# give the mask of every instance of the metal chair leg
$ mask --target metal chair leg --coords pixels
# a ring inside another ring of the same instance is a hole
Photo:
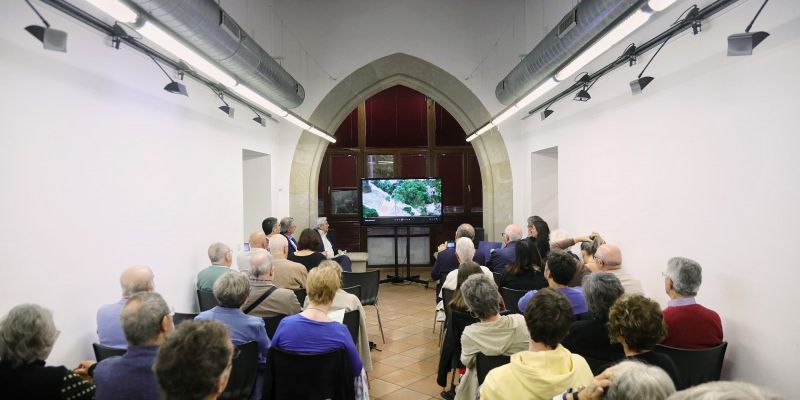
[[[434,310],[434,321],[433,325],[432,334],[435,333],[436,329],[437,319],[438,314],[438,310]]]
[[[385,344],[385,338],[384,333],[382,328],[382,324],[379,311],[377,304],[373,304],[373,305],[376,309],[377,317],[378,317],[379,327],[381,334],[383,343]]]

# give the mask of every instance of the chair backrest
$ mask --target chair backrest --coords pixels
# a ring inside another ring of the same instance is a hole
[[[359,310],[355,309],[356,310],[347,311],[344,316],[343,323],[348,329],[353,339],[355,345],[357,346],[359,336],[360,332],[360,318],[361,318]]]
[[[454,295],[454,290],[442,288],[442,298],[445,314],[445,321],[450,321],[450,303]]]
[[[489,371],[495,368],[510,363],[510,356],[502,355],[488,356],[481,353],[477,353],[476,358],[476,369],[478,381],[479,385],[482,384],[485,378]]]
[[[676,365],[680,373],[684,386],[689,387],[712,381],[719,381],[723,362],[727,346],[727,342],[722,342],[720,345],[705,349],[680,349],[662,345],[656,345],[653,350],[668,355]]]
[[[211,309],[219,304],[213,293],[213,292],[206,291],[197,289],[197,294],[199,307],[201,312]]]
[[[264,399],[276,400],[289,399],[315,399],[350,400],[355,398],[354,378],[346,350],[338,349],[330,352],[313,354],[289,352],[273,346],[269,349],[265,374]],[[308,381],[309,377],[313,377],[313,384],[302,384]]]
[[[344,291],[348,293],[352,294],[361,299],[361,286],[359,285],[355,285],[357,286],[347,287],[343,288]]]
[[[258,371],[258,345],[255,340],[235,346],[239,349],[240,353],[232,362],[232,367],[227,385],[225,391],[220,395],[219,399],[227,400],[232,399],[249,399],[254,388]]]
[[[102,345],[98,343],[93,343],[93,348],[96,359],[99,362],[107,358],[115,356],[121,356],[126,353],[127,349],[122,349],[114,348]]]
[[[265,325],[266,332],[269,338],[272,339],[276,331],[281,320],[288,315],[281,314],[271,317],[265,317],[263,318]]]
[[[194,319],[198,314],[188,313],[175,313],[173,316],[173,324],[177,327],[180,323],[188,320],[190,321]]]
[[[298,289],[294,289],[293,291],[297,298],[300,305],[303,306],[307,295],[306,289],[304,288],[300,288]]]
[[[599,359],[592,358],[584,355],[581,355],[587,362],[590,367],[592,374],[596,376],[603,372],[606,367],[611,365],[614,361],[603,360]]]
[[[519,300],[529,291],[525,290],[519,290],[503,287],[500,290],[501,295],[505,303],[507,309],[515,313],[523,314],[523,310],[519,310],[518,305]]]
[[[378,295],[380,280],[380,270],[373,270],[375,271],[359,272],[342,272],[342,286],[344,287],[361,286],[361,293],[360,298],[363,305],[376,305],[378,300]]]
[[[450,310],[450,317],[448,320],[448,330],[452,330],[452,334],[448,338],[452,341],[450,344],[455,351],[453,353],[453,357],[452,366],[458,365],[461,352],[461,337],[465,328],[471,324],[479,322],[479,320],[473,317],[468,313],[454,310]]]

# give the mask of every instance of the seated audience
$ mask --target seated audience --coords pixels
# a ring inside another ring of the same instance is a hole
[[[457,274],[457,284],[451,300],[449,304],[450,309],[452,310],[469,313],[470,311],[464,300],[461,290],[464,281],[470,276],[476,274],[483,274],[483,272],[477,264],[473,262],[467,262],[458,269]]]
[[[530,336],[529,349],[512,355],[510,364],[495,368],[488,373],[480,390],[480,399],[550,399],[568,388],[589,385],[593,379],[591,369],[581,356],[571,353],[558,343],[566,336],[573,318],[570,302],[564,295],[554,289],[544,288],[531,301],[524,313],[525,319]]]
[[[503,271],[509,263],[514,262],[516,254],[515,247],[517,243],[521,238],[522,234],[522,229],[518,225],[512,224],[506,227],[502,235],[502,248],[492,251],[486,265],[491,271],[499,273]]]
[[[331,310],[333,301],[341,285],[339,276],[334,268],[315,268],[309,272],[307,283],[308,306],[303,312],[284,318],[280,323],[275,334],[273,342],[274,346],[283,350],[294,352],[313,353],[321,353],[343,348],[347,351],[353,376],[361,378],[362,386],[366,386],[361,359],[347,327],[329,318],[328,314]]]
[[[292,253],[298,250],[298,246],[297,242],[293,236],[296,229],[296,226],[292,217],[285,217],[280,220],[279,226],[280,226],[279,230],[281,234],[286,238],[289,248],[288,252]]]
[[[336,292],[330,307],[331,312],[343,309],[346,311],[359,310],[360,319],[359,324],[359,337],[356,344],[364,370],[368,372],[372,370],[372,364],[370,350],[370,344],[366,322],[366,313],[359,297],[345,291],[340,287]],[[342,277],[342,270],[340,265],[334,260],[326,260],[321,263],[319,267],[331,268],[335,271],[341,283]],[[309,298],[307,297],[304,307],[309,304]]]
[[[565,251],[554,251],[549,254],[545,267],[544,274],[550,288],[555,289],[564,294],[569,300],[572,306],[574,315],[580,315],[588,311],[582,287],[571,287],[567,286],[577,270],[577,261]],[[519,310],[525,310],[528,304],[537,293],[535,289],[526,294],[519,300],[518,304]]]
[[[231,339],[234,345],[243,344],[252,341],[257,342],[259,354],[259,370],[263,371],[266,364],[266,355],[271,343],[266,331],[265,324],[262,318],[246,315],[240,308],[248,298],[250,288],[248,279],[243,273],[231,272],[221,276],[214,284],[213,293],[219,304],[211,309],[200,313],[194,321],[213,320],[221,322],[229,329]],[[259,373],[253,393],[253,399],[261,398],[261,391],[263,383],[263,373]]]
[[[559,240],[551,243],[551,250],[567,250],[575,244],[580,243],[581,261],[575,275],[568,286],[580,286],[584,277],[593,272],[598,272],[594,257],[598,246],[604,243],[600,235],[595,232],[588,236],[580,236]]]
[[[262,221],[262,229],[266,236],[268,240],[274,235],[279,233],[279,229],[278,222],[277,218],[273,217],[268,217]]]
[[[45,366],[45,361],[49,355],[59,334],[50,311],[34,304],[23,304],[13,307],[0,321],[0,384],[3,398],[14,399],[93,399],[95,394],[95,386],[63,366]]]
[[[463,237],[456,240],[456,255],[460,265],[462,266],[473,259],[475,252],[474,244],[470,238]],[[457,276],[458,270],[454,270],[449,272],[442,285],[443,289],[455,290],[457,283]],[[482,266],[478,267],[483,271],[484,274],[493,279],[493,274],[487,267]]]
[[[155,376],[152,369],[155,362],[159,346],[163,344],[167,336],[174,329],[170,308],[159,293],[144,292],[133,295],[126,303],[121,314],[121,322],[128,344],[127,352],[123,356],[107,358],[95,365],[92,375],[96,386],[96,400],[137,399],[159,399],[160,395]]]
[[[336,247],[333,234],[330,230],[330,226],[327,221],[327,217],[319,217],[316,222],[314,231],[319,237],[320,244],[318,246],[317,251],[321,252],[329,259],[336,261],[341,267],[343,271],[350,272],[352,271],[352,263],[349,257],[344,254],[338,254],[342,251]]]
[[[720,317],[716,312],[696,303],[695,298],[699,290],[702,280],[702,268],[696,261],[681,257],[675,257],[668,260],[665,275],[665,291],[670,298],[667,308],[663,310],[664,318],[668,327],[667,336],[662,344],[673,347],[689,349],[698,349],[718,346],[723,341],[723,332]]]
[[[141,292],[150,291],[154,291],[154,275],[151,269],[145,266],[134,266],[125,270],[120,277],[120,285],[122,289],[122,297],[118,302],[105,305],[99,308],[96,315],[97,327],[97,332],[100,344],[109,347],[122,349],[127,348],[127,342],[120,321],[120,314],[123,307],[127,300],[134,294]]]
[[[644,294],[642,286],[640,281],[622,269],[622,261],[621,250],[617,246],[606,244],[602,244],[597,250],[594,257],[598,271],[606,272],[610,272],[617,276],[625,290],[626,294]]]
[[[231,271],[232,259],[232,253],[229,247],[223,243],[213,243],[208,250],[208,256],[212,264],[198,273],[197,278],[197,289],[208,292],[213,291],[214,284],[217,279],[224,274]]]
[[[622,344],[626,359],[639,361],[662,368],[671,377],[676,388],[682,389],[683,385],[678,369],[668,355],[651,351],[653,347],[662,341],[666,334],[667,328],[659,305],[652,300],[638,294],[636,295],[626,295],[617,300],[610,309],[608,327],[609,337],[612,342],[618,342]]]
[[[291,315],[301,312],[301,307],[296,296],[292,290],[277,287],[273,282],[273,276],[274,266],[271,254],[264,251],[251,257],[250,278],[250,293],[243,305],[241,306],[242,310],[253,309],[246,314],[259,317],[273,317],[279,315]],[[262,298],[267,292],[271,292],[266,297]],[[305,268],[301,267],[305,273]]]
[[[304,229],[301,233],[298,243],[298,251],[289,254],[287,258],[288,260],[302,264],[309,272],[327,258],[323,253],[317,251],[320,244],[318,235],[311,229]]]
[[[472,400],[476,398],[478,390],[477,374],[475,370],[475,360],[478,353],[490,356],[501,355],[512,355],[527,349],[530,337],[524,318],[521,314],[500,315],[500,302],[497,296],[497,287],[491,279],[478,273],[474,276],[470,276],[461,286],[458,292],[470,311],[478,318],[480,322],[467,326],[461,336],[461,351],[460,360],[467,370],[459,382],[455,398]]]
[[[239,271],[247,273],[250,267],[250,258],[259,250],[267,250],[267,237],[262,231],[252,232],[249,238],[250,251],[243,251],[239,254],[237,256],[236,260]]]
[[[448,248],[444,243],[438,247],[438,251],[435,255],[435,259],[431,274],[432,278],[439,281],[436,288],[436,292],[438,293],[445,277],[452,271],[458,268],[460,264],[455,251],[455,246]],[[455,235],[455,241],[462,237],[465,237],[474,240],[475,235],[475,231],[472,225],[464,223],[458,226]]]
[[[532,216],[527,219],[528,236],[525,240],[539,252],[539,254],[542,259],[547,259],[551,247],[550,240],[550,229],[548,223],[538,216]]]
[[[609,310],[616,300],[623,295],[624,290],[618,278],[613,274],[600,272],[591,274],[583,280],[583,289],[590,318],[573,322],[570,327],[569,333],[562,343],[570,351],[584,356],[589,361],[597,360],[600,365],[622,359],[624,355],[622,345],[618,343],[611,344],[607,326]]]
[[[159,349],[153,369],[165,400],[202,399],[217,399],[226,387],[231,370],[234,348],[225,325],[215,321],[187,321],[180,324]]]
[[[507,266],[497,282],[499,287],[504,287],[519,290],[537,290],[548,286],[548,282],[544,275],[544,263],[535,245],[526,240],[518,241],[515,247],[515,260]]]
[[[728,381],[714,381],[695,386],[675,393],[668,398],[668,400],[783,400],[783,397],[771,391],[746,382]]]
[[[635,361],[624,361],[607,369],[601,374],[597,376],[586,389],[578,388],[569,390],[560,396],[555,396],[553,400],[559,399],[592,400],[596,399],[617,400],[666,400],[671,394],[675,393],[675,387],[669,376],[660,368]]]
[[[273,281],[277,287],[294,290],[305,287],[308,271],[304,265],[287,259],[288,253],[288,242],[284,236],[280,235],[274,235],[270,241],[269,246],[272,258],[273,272],[274,276]]]

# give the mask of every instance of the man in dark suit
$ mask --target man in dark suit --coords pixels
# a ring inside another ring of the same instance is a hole
[[[516,242],[520,240],[522,235],[522,229],[519,225],[513,224],[509,224],[505,229],[503,233],[503,247],[498,250],[492,251],[486,265],[492,272],[499,273],[503,271],[509,263],[514,262],[516,259],[515,250]]]
[[[298,250],[298,246],[293,234],[296,230],[296,226],[292,217],[285,217],[280,220],[280,233],[287,238],[289,249],[288,247],[289,254],[296,252]]]
[[[459,263],[455,251],[455,241],[454,242],[452,247],[447,247],[447,243],[440,244],[438,253],[435,255],[436,259],[434,263],[431,275],[433,279],[438,279],[439,281],[436,288],[436,293],[439,293],[442,282],[449,272],[459,267]],[[456,240],[462,237],[466,237],[470,239],[474,239],[475,233],[474,227],[467,223],[459,225],[455,233],[455,239]]]
[[[319,235],[319,239],[320,244],[317,250],[325,255],[327,258],[338,262],[342,268],[343,271],[350,272],[352,271],[352,263],[350,259],[347,255],[336,255],[339,250],[335,245],[334,241],[335,237],[333,233],[329,229],[329,225],[326,217],[319,217],[317,220],[314,231]]]

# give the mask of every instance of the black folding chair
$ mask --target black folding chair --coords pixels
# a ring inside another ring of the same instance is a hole
[[[523,314],[524,312],[518,308],[518,303],[521,298],[529,291],[527,290],[520,290],[503,287],[499,290],[504,301],[506,308],[514,313]]]
[[[682,349],[661,345],[656,345],[653,350],[654,351],[668,355],[676,365],[681,375],[683,383],[686,387],[690,387],[704,383],[714,381],[718,381],[720,378],[724,357],[728,343],[723,341],[720,345],[714,347],[703,349]]]
[[[451,379],[451,388],[454,388],[455,376],[458,368],[463,366],[460,361],[461,349],[461,337],[465,328],[471,324],[479,322],[479,320],[473,317],[468,313],[452,310],[449,313],[447,324],[447,328],[448,332],[445,337],[445,340],[449,340],[450,345],[453,350],[450,362],[452,372]]]
[[[107,358],[115,356],[120,356],[124,355],[127,351],[127,349],[114,348],[102,345],[98,343],[93,343],[93,348],[96,360],[99,362]]]
[[[197,293],[199,307],[201,312],[211,309],[219,304],[213,293],[208,291],[200,290],[198,288]]]
[[[360,298],[363,306],[371,305],[375,307],[383,343],[385,344],[385,338],[382,326],[378,305],[378,299],[380,279],[380,271],[376,270],[364,272],[342,272],[342,286],[346,287],[361,286],[361,292]]]
[[[296,353],[283,350],[272,345],[267,358],[267,367],[265,372],[264,399],[271,400],[296,399],[316,399],[349,400],[355,398],[354,377],[346,350],[340,349],[324,353]],[[309,377],[313,377],[313,384],[303,384],[308,381]]]
[[[361,299],[361,286],[359,285],[355,285],[357,286],[347,287],[343,288],[344,291],[348,293],[352,294]]]
[[[604,360],[592,358],[584,355],[581,355],[587,362],[592,372],[595,376],[603,372],[603,370],[614,363],[614,361]]]
[[[478,353],[476,356],[475,366],[479,385],[482,384],[488,372],[495,368],[510,363],[510,356],[502,355],[488,356],[482,353]]]
[[[180,323],[188,320],[189,321],[193,320],[198,314],[188,313],[177,313],[173,314],[173,323],[176,328]]]
[[[264,322],[267,335],[271,339],[273,338],[276,331],[281,320],[288,315],[281,314],[276,316],[270,317],[263,317]]]
[[[442,288],[441,293],[442,291],[442,299],[445,315],[445,320],[442,325],[442,329],[440,329],[439,342],[440,347],[444,339],[444,335],[445,331],[444,327],[450,319],[450,307],[449,305],[454,295],[454,290]]]
[[[295,289],[293,290],[296,297],[297,297],[298,301],[301,306],[304,306],[305,301],[307,294],[306,289],[304,288],[298,288],[300,289]]]
[[[361,318],[359,310],[355,310],[347,311],[344,316],[343,323],[348,329],[353,339],[354,343],[357,347],[360,330],[360,318]]]
[[[235,400],[249,399],[255,386],[258,370],[258,344],[254,341],[250,341],[236,346],[240,352],[238,356],[232,360],[232,366],[227,386],[224,392],[220,395],[219,399],[226,400]]]

